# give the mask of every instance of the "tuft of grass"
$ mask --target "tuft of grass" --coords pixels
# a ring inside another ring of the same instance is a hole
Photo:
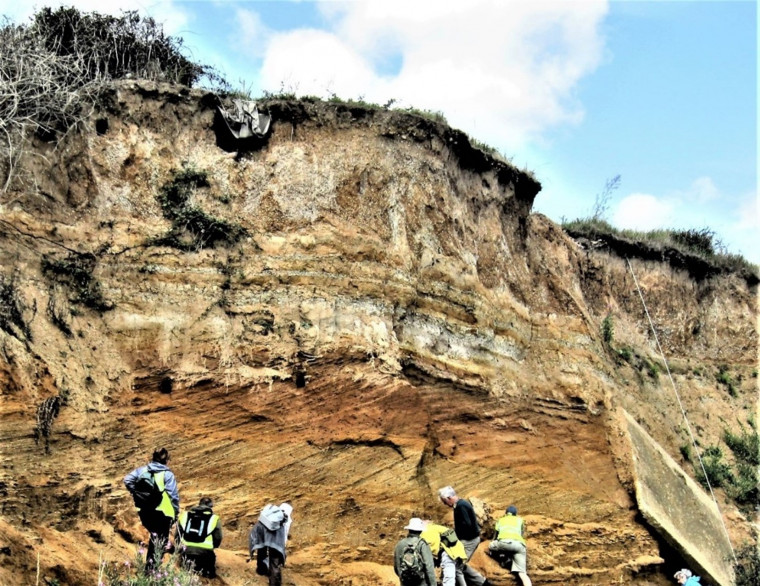
[[[727,389],[730,396],[734,397],[734,398],[738,396],[737,388],[733,379],[728,372],[728,367],[725,365],[720,365],[716,377],[717,382],[724,385]]]
[[[670,248],[682,254],[695,256],[720,269],[730,272],[742,272],[758,276],[760,269],[741,255],[728,253],[725,247],[714,232],[708,228],[684,230],[668,229],[661,229],[649,231],[640,231],[614,228],[610,223],[600,217],[590,217],[564,220],[560,223],[564,230],[574,236],[582,236],[594,241],[608,237],[628,240],[641,245],[647,245],[656,249]]]

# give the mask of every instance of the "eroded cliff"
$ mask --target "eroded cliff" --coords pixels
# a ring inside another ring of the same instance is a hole
[[[450,511],[437,502],[436,489],[447,484],[483,502],[496,515],[513,502],[529,522],[530,571],[535,584],[665,583],[681,556],[638,510],[635,460],[625,413],[690,475],[681,447],[689,441],[681,411],[665,373],[633,277],[640,285],[690,424],[704,447],[719,442],[725,428],[752,418],[757,399],[757,285],[738,275],[718,274],[698,278],[668,264],[581,248],[550,220],[529,211],[540,186],[535,179],[471,147],[466,135],[412,114],[318,102],[270,101],[271,135],[244,151],[233,151],[221,140],[216,95],[127,81],[116,85],[88,127],[70,133],[57,145],[41,141],[17,163],[17,177],[0,201],[0,252],[3,286],[0,338],[0,408],[2,415],[0,583],[35,584],[38,558],[42,575],[66,584],[93,583],[100,559],[126,560],[145,536],[120,479],[160,445],[170,449],[184,505],[212,495],[227,531],[219,559],[220,584],[264,583],[245,562],[248,531],[264,503],[290,500],[295,508],[286,584],[392,584],[391,551],[409,517],[417,515],[451,524]],[[737,544],[749,536],[749,520],[717,491],[728,531]],[[499,585],[513,579],[480,550],[472,562]],[[38,407],[57,396],[58,414],[39,429]],[[614,346],[603,341],[600,326],[607,315],[614,322]],[[732,393],[715,379],[718,368],[732,373]],[[708,567],[697,547],[685,558]]]

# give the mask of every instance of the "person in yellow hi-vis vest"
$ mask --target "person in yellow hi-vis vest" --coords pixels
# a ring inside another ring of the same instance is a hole
[[[517,574],[523,586],[533,586],[527,572],[527,550],[525,538],[526,528],[525,522],[517,513],[517,508],[511,504],[506,510],[506,514],[496,521],[494,539],[489,546],[489,554],[496,559],[511,558],[511,572]]]
[[[149,574],[160,564],[164,554],[172,551],[172,545],[169,539],[171,528],[179,512],[179,496],[175,476],[168,467],[169,453],[165,447],[154,451],[151,462],[134,470],[124,478],[124,484],[134,499],[135,505],[139,510],[138,515],[143,525],[150,534],[146,556],[145,573]]]
[[[200,499],[198,505],[180,514],[177,522],[176,537],[180,550],[180,558],[182,562],[204,577],[215,578],[216,574],[215,566],[216,560],[214,549],[220,546],[223,536],[221,519],[213,511],[213,500],[207,496]]]
[[[467,554],[463,544],[457,537],[455,531],[447,527],[427,521],[425,527],[420,536],[430,547],[436,566],[440,566],[442,571],[442,586],[466,586],[462,569],[467,560]]]

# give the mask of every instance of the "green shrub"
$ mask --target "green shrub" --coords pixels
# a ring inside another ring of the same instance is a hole
[[[687,250],[708,257],[715,255],[717,251],[721,251],[725,249],[721,242],[717,237],[715,232],[707,227],[702,229],[674,230],[671,234],[671,239],[676,243],[681,245]]]
[[[182,169],[174,172],[173,179],[161,187],[157,198],[164,216],[172,222],[172,229],[167,235],[154,241],[154,244],[161,244],[188,251],[201,249],[205,247],[213,247],[218,244],[233,245],[248,234],[243,227],[209,215],[199,208],[190,203],[191,196],[197,189],[209,187],[208,177],[206,172],[185,164]]]
[[[735,434],[727,429],[724,432],[724,440],[726,444],[732,451],[737,459],[753,466],[760,466],[760,439],[756,430],[749,432],[742,428],[741,434]]]
[[[633,354],[632,349],[626,346],[618,350],[618,355],[625,361],[629,363],[630,363],[633,357]]]
[[[643,361],[643,366],[646,370],[649,377],[656,381],[659,379],[659,375],[662,368],[658,362],[644,358]]]
[[[723,456],[722,451],[719,446],[711,446],[706,449],[702,455],[702,463],[704,470],[700,467],[696,467],[696,477],[699,482],[707,488],[708,484],[714,488],[727,486],[736,481],[729,465],[722,460]]]
[[[608,314],[602,322],[601,329],[602,337],[604,342],[608,345],[612,343],[614,335],[614,326],[611,314]]]
[[[691,444],[687,443],[682,445],[681,445],[679,449],[681,454],[685,461],[690,462],[692,457],[691,450]]]
[[[760,493],[758,487],[758,467],[744,462],[738,462],[737,467],[737,473],[732,482],[726,488],[727,495],[731,498],[742,508],[748,507],[753,509],[760,500]]]
[[[736,553],[736,559],[734,563],[735,583],[736,586],[757,586],[760,582],[760,552],[756,543],[745,543]]]
[[[728,372],[728,367],[724,365],[720,365],[716,376],[716,380],[727,388],[729,395],[733,397],[737,397],[738,393],[734,381],[731,376]]]

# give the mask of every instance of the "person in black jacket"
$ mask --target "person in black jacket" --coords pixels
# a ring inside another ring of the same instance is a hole
[[[215,578],[216,574],[215,566],[216,560],[214,549],[220,546],[223,537],[221,520],[213,511],[213,500],[208,497],[203,497],[196,506],[180,514],[177,523],[176,538],[180,548],[180,558],[183,563],[204,577]]]
[[[179,512],[179,503],[180,499],[174,474],[168,467],[169,453],[166,447],[154,450],[151,462],[132,471],[124,479],[124,484],[137,503],[136,495],[141,484],[147,477],[151,477],[156,489],[160,494],[158,505],[152,508],[144,507],[140,508],[138,514],[143,525],[150,534],[147,551],[145,569],[146,574],[151,573],[162,559],[163,555],[172,551],[172,545],[169,539],[171,528]]]
[[[454,516],[454,527],[457,538],[463,543],[467,556],[467,563],[471,558],[479,545],[481,538],[480,533],[481,529],[471,503],[467,500],[458,497],[453,487],[447,486],[439,490],[439,499],[447,506],[453,508]],[[463,573],[467,586],[491,586],[488,580],[483,576],[468,563],[464,564]]]

